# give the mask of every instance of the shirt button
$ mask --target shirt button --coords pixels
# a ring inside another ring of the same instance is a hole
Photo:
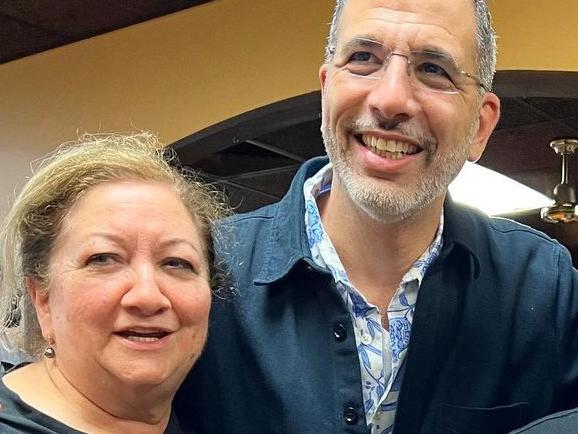
[[[343,418],[347,425],[353,425],[357,423],[359,419],[359,417],[357,411],[352,407],[346,407],[343,413]]]
[[[339,342],[340,342],[344,341],[347,337],[347,333],[346,329],[344,325],[340,323],[338,323],[334,326],[333,331],[333,332],[335,339]]]
[[[361,338],[361,342],[366,345],[368,345],[372,343],[373,339],[371,335],[369,334],[362,334]]]

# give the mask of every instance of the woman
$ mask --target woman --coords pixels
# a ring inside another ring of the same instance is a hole
[[[0,235],[3,324],[14,349],[25,352],[33,363],[18,365],[3,376],[0,386],[0,433],[38,432],[47,433],[147,433],[180,432],[175,419],[171,415],[171,402],[177,389],[200,354],[206,338],[212,286],[218,273],[213,270],[211,223],[223,215],[223,207],[212,192],[198,182],[190,181],[166,162],[166,153],[149,133],[135,135],[84,136],[78,143],[63,147],[47,160],[25,186],[3,224]]]

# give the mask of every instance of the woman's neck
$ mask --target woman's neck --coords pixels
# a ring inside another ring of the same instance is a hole
[[[94,394],[107,399],[99,399],[82,392],[70,382],[60,370],[54,360],[45,359],[21,368],[4,376],[4,382],[8,388],[18,394],[23,401],[40,411],[65,424],[80,431],[111,434],[133,432],[148,434],[163,433],[168,423],[170,416],[172,395],[155,393],[155,390],[126,391],[119,387],[114,390],[100,390]],[[104,389],[109,389],[104,385]]]

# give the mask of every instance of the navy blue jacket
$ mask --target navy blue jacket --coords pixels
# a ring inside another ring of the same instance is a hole
[[[578,274],[566,249],[540,232],[504,219],[494,219],[447,201],[445,205],[444,249],[428,270],[419,292],[395,424],[395,434],[430,433],[501,434],[557,410],[578,406]],[[180,392],[176,405],[179,417],[202,434],[315,434],[368,433],[363,410],[360,370],[352,323],[330,275],[316,268],[311,259],[304,224],[303,182],[328,162],[324,157],[308,161],[297,174],[287,195],[278,203],[231,219],[237,237],[231,251],[221,254],[229,263],[238,294],[229,301],[215,299],[211,316],[209,339],[204,354]]]
[[[572,409],[553,414],[540,419],[518,430],[513,431],[509,434],[576,434],[578,431],[578,409]]]

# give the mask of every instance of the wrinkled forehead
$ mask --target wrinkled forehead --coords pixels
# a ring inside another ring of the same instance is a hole
[[[382,42],[392,48],[399,49],[420,49],[433,46],[449,52],[451,55],[468,63],[475,59],[476,39],[476,25],[472,0],[349,0],[344,7],[340,21],[337,43],[338,47],[353,38],[369,36]]]

